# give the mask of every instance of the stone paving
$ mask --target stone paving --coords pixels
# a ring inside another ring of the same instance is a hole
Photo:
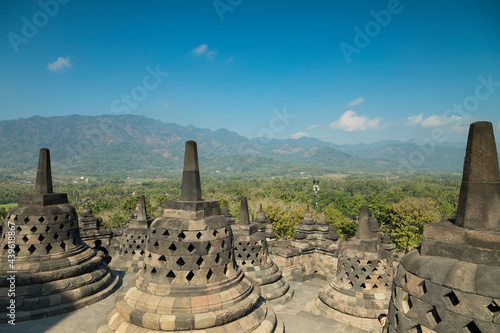
[[[317,297],[318,290],[326,282],[317,278],[302,282],[290,281],[291,287],[295,289],[295,296],[291,301],[283,305],[278,303],[269,302],[273,307],[276,313],[284,322],[287,333],[306,333],[310,332],[325,333],[366,333],[368,332],[324,317],[314,315],[306,311],[306,305]],[[22,322],[15,325],[0,325],[0,333],[95,333],[98,328],[107,323],[106,316],[110,313],[114,306],[117,292],[102,301],[73,312],[35,321]],[[113,271],[123,277],[123,283],[126,284],[134,280],[134,273],[126,273],[119,271]]]

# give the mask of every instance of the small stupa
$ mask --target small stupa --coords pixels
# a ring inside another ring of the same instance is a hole
[[[129,227],[124,230],[120,240],[120,248],[118,254],[111,264],[113,268],[130,272],[136,272],[143,266],[144,256],[147,240],[148,228],[153,220],[152,218],[148,217],[146,209],[145,196],[141,195],[138,201],[137,217],[129,221]]]
[[[261,288],[261,294],[267,300],[275,300],[284,304],[293,298],[293,291],[288,283],[283,276],[279,268],[268,255],[268,251],[267,242],[263,234],[258,231],[258,226],[254,223],[250,223],[249,218],[247,197],[242,197],[241,201],[239,223],[231,226],[233,231],[235,247],[234,247],[236,262],[246,275],[258,284]]]

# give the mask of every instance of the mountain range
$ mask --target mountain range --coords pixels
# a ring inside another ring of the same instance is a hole
[[[237,176],[270,176],[307,174],[318,175],[329,173],[385,173],[418,171],[461,172],[466,145],[454,144],[442,144],[438,146],[415,141],[384,141],[371,144],[350,144],[338,145],[305,136],[299,139],[269,139],[258,138],[250,139],[225,129],[212,130],[161,122],[141,115],[122,115],[42,117],[38,116],[22,119],[0,121],[0,171],[5,174],[36,169],[39,148],[45,147],[51,149],[52,169],[64,174],[81,174],[91,176],[126,175],[172,175],[182,170],[184,143],[188,140],[195,140],[198,144],[201,168],[204,173]]]

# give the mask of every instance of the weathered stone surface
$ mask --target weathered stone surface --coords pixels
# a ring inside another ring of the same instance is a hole
[[[201,188],[199,168],[198,162],[197,145],[195,141],[187,141],[185,145],[185,149],[184,164],[182,184],[181,193],[181,201],[200,201],[202,197]]]
[[[359,222],[359,226],[357,231],[358,239],[371,239],[373,236],[371,230],[369,211],[369,210],[368,206],[364,205],[361,208],[361,210]]]
[[[477,122],[472,124],[471,123],[464,166],[462,183],[457,211],[457,217],[455,223],[459,226],[471,229],[500,231],[500,176],[497,152],[492,124],[488,122]]]

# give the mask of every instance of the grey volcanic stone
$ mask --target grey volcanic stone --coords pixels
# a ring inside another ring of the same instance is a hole
[[[244,195],[241,199],[240,211],[239,222],[240,225],[249,225],[250,223],[248,208],[248,204],[247,199]]]
[[[456,225],[470,229],[483,230],[491,230],[500,231],[500,176],[497,152],[492,124],[488,122],[477,122],[470,125],[470,128],[460,193],[457,214]]]
[[[181,201],[198,201],[202,200],[200,177],[198,161],[197,146],[196,141],[187,141],[185,145],[185,151],[184,166],[182,183],[181,194]]]
[[[371,233],[370,216],[369,209],[367,205],[363,205],[361,208],[360,218],[359,223],[358,231],[357,231],[359,240],[360,239],[371,239],[373,236],[372,231]]]

